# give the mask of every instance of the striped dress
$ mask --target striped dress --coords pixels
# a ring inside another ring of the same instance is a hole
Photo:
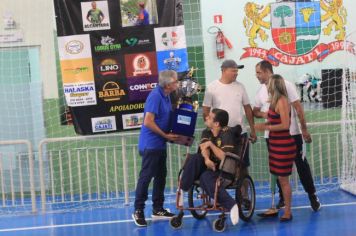
[[[296,156],[296,146],[295,142],[293,138],[290,134],[289,129],[285,130],[279,131],[270,131],[269,134],[268,146],[269,156],[269,163],[270,173],[271,173],[277,176],[287,176],[291,175],[293,163]],[[270,108],[268,112],[268,122],[272,125],[281,124],[281,119],[280,115]]]

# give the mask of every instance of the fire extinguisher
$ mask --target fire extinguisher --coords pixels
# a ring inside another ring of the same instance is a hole
[[[225,56],[225,47],[224,36],[221,30],[219,30],[216,37],[216,50],[217,58],[220,59],[224,58]]]
[[[225,44],[230,49],[232,48],[232,44],[230,42],[225,36],[221,29],[215,26],[213,26],[208,29],[208,32],[213,34],[212,30],[213,28],[217,29],[216,36],[216,54],[218,59],[221,59],[225,57]]]

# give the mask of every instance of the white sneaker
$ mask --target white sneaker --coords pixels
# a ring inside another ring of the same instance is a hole
[[[230,218],[233,225],[236,225],[239,221],[239,212],[238,205],[236,204],[231,208],[230,213]]]

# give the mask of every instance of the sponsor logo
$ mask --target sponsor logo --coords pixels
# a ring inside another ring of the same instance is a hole
[[[158,71],[167,70],[173,70],[179,72],[183,72],[189,70],[187,50],[186,48],[182,49],[173,50],[165,51],[159,51],[156,53],[158,66]]]
[[[71,92],[70,97],[82,97],[87,96],[90,94],[88,93],[72,93]]]
[[[169,32],[165,32],[161,35],[161,39],[162,43],[166,46],[171,46],[169,45],[175,46],[178,42],[179,39],[178,36],[177,32],[173,31]]]
[[[148,39],[141,39],[143,40],[140,39],[137,44],[140,45],[146,45],[151,43],[152,42]]]
[[[169,70],[173,70],[177,71],[182,60],[180,57],[175,57],[174,53],[172,50],[169,54],[169,58],[164,59],[163,63],[165,64],[167,69]]]
[[[144,76],[157,75],[157,69],[156,54],[153,50],[149,52],[144,52],[132,54],[128,54],[124,55],[125,66],[126,70],[126,77],[140,77]]]
[[[84,73],[89,72],[89,67],[76,67],[78,68],[74,68],[64,69],[64,71],[68,73],[73,75],[77,75],[81,73]]]
[[[64,88],[64,93],[76,93],[87,92],[94,91],[94,87],[92,86],[83,86],[81,87],[74,87]]]
[[[139,39],[135,37],[133,37],[126,39],[125,42],[128,46],[132,47],[138,45],[138,46],[151,44],[152,43],[150,39]]]
[[[97,132],[111,131],[116,130],[116,123],[115,116],[108,116],[106,117],[101,117],[91,118],[92,124],[92,129],[94,133]]]
[[[73,40],[69,41],[69,42],[65,44],[65,50],[70,54],[78,54],[82,52],[84,48],[84,44],[81,41],[77,40]]]
[[[138,84],[129,86],[129,89],[132,91],[150,91],[155,88],[157,87],[157,83],[146,83],[144,84]]]
[[[99,72],[103,75],[114,75],[118,74],[121,70],[121,65],[114,59],[110,58],[102,61],[99,66]]]
[[[133,63],[134,70],[133,74],[134,76],[147,75],[151,75],[152,73],[150,69],[150,62],[149,58],[145,55],[144,54],[140,54],[135,57],[134,56]]]
[[[94,47],[94,51],[97,52],[110,52],[119,51],[121,48],[121,44],[117,43],[117,44],[114,43],[115,39],[110,37],[111,36],[102,36],[100,41],[101,45],[98,45]]]
[[[138,104],[133,104],[119,105],[111,106],[110,111],[110,112],[114,112],[129,111],[133,110],[144,109],[144,103],[136,103]]]
[[[148,95],[152,90],[158,86],[158,80],[157,76],[145,76],[143,77],[128,77],[127,80],[127,86],[129,93],[129,101],[134,102],[134,101],[138,102],[145,101]]]
[[[191,123],[191,117],[187,116],[179,115],[177,117],[177,123],[179,124],[190,125]]]
[[[96,104],[96,100],[95,89],[94,83],[88,83],[84,84],[80,83],[81,84],[64,84],[63,87],[63,92],[64,92],[67,104],[72,107],[85,106],[94,105]]]
[[[138,38],[137,38],[131,37],[133,38],[129,38],[125,40],[125,43],[129,46],[135,46],[137,44],[138,40]]]
[[[110,82],[105,83],[103,87],[103,90],[98,92],[99,98],[100,98],[107,102],[116,101],[120,100],[122,96],[125,96],[126,94],[124,90],[120,88],[118,84],[114,82],[110,81]]]
[[[108,2],[106,1],[92,1],[88,2],[81,2],[81,4],[82,18],[84,31],[102,30],[106,29],[110,29],[110,19],[108,6]]]
[[[143,123],[143,113],[136,113],[132,114],[122,115],[123,128],[126,129],[139,128]]]
[[[98,28],[110,28],[110,24],[108,23],[97,23],[93,24],[84,24],[84,30],[88,30]]]

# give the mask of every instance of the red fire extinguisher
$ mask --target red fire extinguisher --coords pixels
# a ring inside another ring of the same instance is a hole
[[[224,36],[222,32],[222,31],[219,30],[216,37],[216,48],[217,58],[220,59],[225,57],[225,47]]]
[[[230,50],[232,47],[232,45],[228,39],[224,36],[223,32],[219,29],[218,30],[216,38],[216,48],[217,58],[220,59],[224,58],[225,56],[225,43]]]

